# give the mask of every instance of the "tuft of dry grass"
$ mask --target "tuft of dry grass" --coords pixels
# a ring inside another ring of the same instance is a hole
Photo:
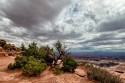
[[[112,74],[105,70],[100,68],[94,67],[91,65],[86,65],[87,69],[87,77],[91,80],[95,80],[99,82],[100,83],[123,83],[121,79],[120,78],[120,77],[112,75]]]

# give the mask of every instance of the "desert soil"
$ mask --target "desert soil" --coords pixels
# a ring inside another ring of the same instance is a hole
[[[54,75],[50,69],[50,67],[48,67],[45,71],[40,74],[40,76],[36,77],[29,77],[23,76],[21,70],[15,69],[17,70],[8,70],[7,67],[9,63],[13,63],[14,61],[15,56],[14,58],[14,56],[10,56],[4,57],[6,56],[0,56],[0,83],[95,83],[92,81],[88,80],[86,76],[85,77],[81,77],[75,74],[67,73],[59,75]],[[85,69],[81,67],[77,67],[79,68],[84,70]]]

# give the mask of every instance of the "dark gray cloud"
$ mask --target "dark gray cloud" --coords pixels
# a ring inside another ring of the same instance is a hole
[[[97,31],[102,32],[114,31],[121,30],[125,29],[125,17],[124,17],[120,19],[119,20],[119,16],[117,19],[112,20],[108,22],[105,22],[101,23],[101,24],[98,29]]]
[[[0,25],[5,28],[1,29],[3,31],[6,33],[7,33],[12,36],[20,37],[26,39],[34,39],[40,37],[40,36],[45,37],[46,37],[46,41],[52,39],[64,39],[73,37],[78,36],[80,35],[78,33],[72,32],[68,34],[64,34],[56,28],[59,28],[56,26],[55,28],[55,24],[54,24],[48,27],[53,30],[50,30],[52,31],[47,30],[45,26],[43,25],[46,25],[46,22],[53,22],[56,17],[58,17],[58,15],[63,9],[64,8],[69,4],[70,4],[70,0],[38,0],[26,0],[28,1],[22,0],[10,0],[3,4],[0,9],[1,9],[1,16],[4,12],[4,17],[1,19],[6,18],[10,20],[9,25],[8,27],[4,21],[5,25]],[[24,28],[27,30],[21,33],[23,34],[21,34],[13,32],[14,28],[14,27],[18,27],[15,30],[19,28]]]
[[[64,7],[68,5],[69,3],[69,1],[63,0],[10,0],[8,1],[7,1],[6,5],[2,7],[2,12],[4,12],[6,17],[12,21],[13,21],[13,22],[15,25],[24,27],[29,29],[36,25],[41,24],[39,23],[43,23],[47,21],[51,21],[54,20]]]
[[[107,45],[117,45],[125,43],[124,41],[120,40],[120,41],[108,40],[106,41],[98,41],[100,42],[96,41],[98,42],[94,42],[93,41],[92,46],[94,46]]]
[[[73,31],[69,33],[65,33],[65,34],[58,30],[59,29],[55,29],[52,31],[43,31],[45,32],[41,31],[36,31],[32,32],[31,36],[29,37],[33,38],[37,38],[42,41],[43,40],[47,42],[47,41],[52,40],[64,40],[69,39],[70,40],[75,39],[83,35],[81,33],[77,33]],[[41,36],[46,38],[44,39],[39,38],[42,37]]]

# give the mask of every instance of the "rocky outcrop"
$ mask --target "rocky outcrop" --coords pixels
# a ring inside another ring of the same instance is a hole
[[[4,56],[16,56],[21,54],[23,52],[13,44],[8,43],[4,40],[0,40],[0,57],[1,55]]]
[[[82,77],[86,76],[86,74],[84,70],[80,69],[75,69],[75,74],[76,74]]]

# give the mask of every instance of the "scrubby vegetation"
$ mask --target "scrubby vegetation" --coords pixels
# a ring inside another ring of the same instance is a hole
[[[26,65],[22,67],[22,72],[24,75],[31,76],[35,76],[40,74],[42,70],[43,72],[45,70],[47,66],[46,63],[42,63],[31,56],[30,58],[29,56],[29,60],[26,64]]]
[[[99,82],[100,83],[123,83],[121,79],[117,76],[112,75],[112,74],[107,71],[100,68],[94,67],[91,65],[86,65],[87,69],[88,67],[87,75],[90,80],[95,80]]]
[[[3,49],[11,51],[11,50],[15,50],[19,51],[19,49],[12,44],[8,44],[5,40],[0,40],[0,47],[4,48]]]
[[[63,70],[69,72],[74,72],[75,68],[76,70],[77,65],[76,61],[72,58],[71,57],[67,57],[63,59]]]
[[[15,70],[13,69],[19,68],[21,69],[23,74],[27,76],[36,76],[38,75],[48,67],[46,66],[51,66],[53,70],[54,73],[57,74],[61,74],[62,71],[66,71],[70,72],[74,71],[74,70],[77,66],[77,65],[74,59],[70,57],[68,57],[69,53],[68,52],[67,46],[63,45],[60,41],[57,41],[54,45],[54,46],[57,51],[57,53],[55,53],[53,49],[55,48],[51,48],[48,46],[43,46],[39,47],[38,48],[37,43],[33,42],[34,43],[28,44],[30,45],[26,48],[24,44],[22,43],[20,48],[22,51],[22,55],[15,58],[15,61],[12,65],[12,63],[8,65],[8,69]],[[60,60],[61,60],[59,64],[58,61]],[[60,65],[63,64],[62,66]]]
[[[2,47],[6,45],[6,41],[4,40],[0,40],[0,47]]]
[[[17,56],[15,59],[15,63],[14,63],[16,67],[17,68],[21,68],[25,66],[28,61],[27,57],[23,56]]]
[[[58,65],[56,65],[53,69],[53,73],[57,75],[61,74],[63,72],[62,68]]]
[[[76,61],[78,66],[84,66],[89,62],[85,61],[82,61],[84,60],[80,61],[79,60],[77,61]]]
[[[8,69],[13,70],[16,68],[21,68],[25,66],[28,61],[28,59],[24,56],[18,56],[15,58],[15,62],[12,64],[11,62],[8,66]]]
[[[16,65],[11,63],[8,65],[8,69],[13,70],[16,68]]]

